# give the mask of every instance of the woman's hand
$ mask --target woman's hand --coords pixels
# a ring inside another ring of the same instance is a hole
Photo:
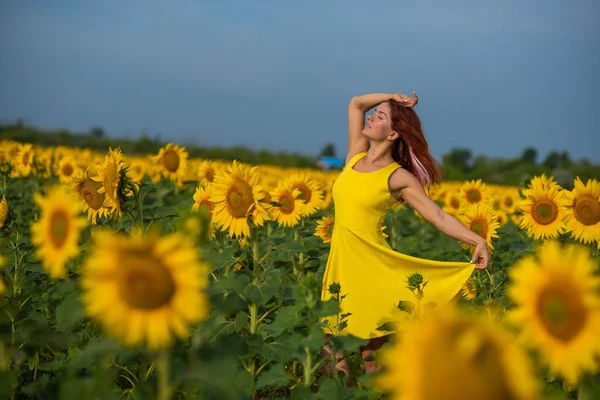
[[[418,102],[418,98],[415,91],[412,92],[412,97],[409,97],[403,94],[399,93],[397,93],[393,94],[393,99],[401,105],[405,107],[414,107]]]
[[[487,267],[489,256],[487,243],[484,239],[477,244],[472,258],[471,263],[476,263],[476,269],[484,269]]]

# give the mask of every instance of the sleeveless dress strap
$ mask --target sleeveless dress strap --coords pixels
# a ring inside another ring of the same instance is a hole
[[[358,161],[358,160],[363,157],[368,153],[364,151],[358,153],[351,158],[346,165],[346,167],[352,168]]]

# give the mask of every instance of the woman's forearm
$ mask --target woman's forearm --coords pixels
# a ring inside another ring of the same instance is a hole
[[[440,210],[441,214],[435,226],[443,233],[450,237],[468,244],[475,246],[485,240],[476,233],[467,228],[464,224],[454,217],[445,212]]]
[[[358,108],[362,111],[365,112],[369,110],[379,104],[389,100],[393,98],[393,94],[385,93],[373,93],[352,97],[350,104]]]

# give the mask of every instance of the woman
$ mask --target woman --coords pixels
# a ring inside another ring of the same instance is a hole
[[[488,250],[486,241],[453,217],[443,211],[425,193],[423,186],[441,181],[441,174],[428,148],[419,119],[413,108],[419,101],[414,91],[412,97],[399,94],[374,93],[352,98],[348,108],[348,152],[344,169],[334,184],[332,191],[335,209],[335,224],[328,261],[323,278],[322,301],[332,298],[327,289],[332,282],[341,284],[341,294],[345,296],[341,304],[342,313],[352,313],[347,319],[347,325],[340,334],[350,334],[369,340],[369,344],[360,349],[366,371],[373,372],[379,369],[375,362],[364,360],[386,342],[391,332],[377,330],[383,323],[394,321],[399,300],[415,301],[414,294],[407,288],[406,277],[417,271],[428,281],[421,304],[426,308],[434,308],[449,303],[458,293],[475,268],[486,268],[488,261]],[[380,230],[385,215],[394,202],[405,201],[425,219],[446,235],[475,246],[471,262],[447,262],[433,261],[404,255],[391,249]],[[325,330],[329,339],[337,320],[333,317],[322,318],[330,324]],[[341,360],[335,368],[350,374],[345,360]],[[331,360],[331,349],[327,345],[323,350],[323,357]],[[376,106],[374,112],[365,120],[365,112]],[[330,374],[330,365],[326,362],[325,375]]]

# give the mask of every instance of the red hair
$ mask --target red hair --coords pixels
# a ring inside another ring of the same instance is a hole
[[[392,146],[392,155],[393,159],[414,175],[421,183],[424,186],[435,183],[441,182],[443,178],[437,163],[430,153],[428,144],[423,133],[420,120],[413,108],[401,106],[398,102],[391,100],[388,102],[391,109],[391,123],[392,129],[398,132],[399,136],[394,142]]]

